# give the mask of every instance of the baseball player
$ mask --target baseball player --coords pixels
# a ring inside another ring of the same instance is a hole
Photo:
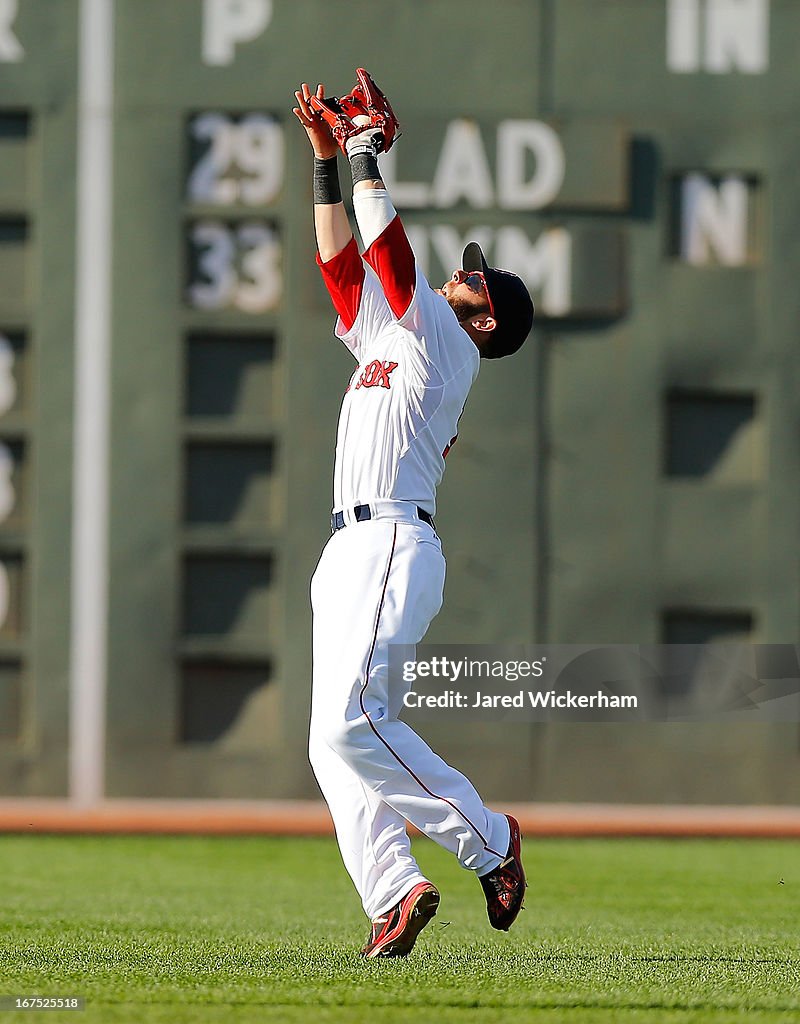
[[[327,101],[322,84],[313,94],[306,83],[297,91],[294,112],[306,132],[314,153],[314,216],[318,264],[338,316],[334,332],[357,360],[340,412],[335,459],[332,531],[310,584],[313,613],[313,687],[309,750],[310,762],[332,815],[341,854],[373,927],[361,954],[368,958],[406,956],[439,907],[439,893],[421,871],[411,853],[407,821],[448,850],[482,882],[491,926],[507,931],[521,910],[526,883],[520,856],[520,830],[516,819],[488,809],[468,779],[447,764],[398,716],[405,690],[388,686],[388,645],[417,644],[442,604],[445,562],[433,521],[436,492],[465,402],[483,359],[499,358],[519,349],[534,320],[532,300],[518,276],[488,266],[477,243],[466,245],[461,266],[441,288],[433,290],[421,271],[379,173],[376,156],[393,143],[398,126],[387,100],[361,68],[358,85],[347,98]],[[347,154],[352,174],[354,212],[364,248],[360,254],[342,201],[337,168],[338,147]]]

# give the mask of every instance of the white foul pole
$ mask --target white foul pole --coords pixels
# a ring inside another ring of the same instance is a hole
[[[114,41],[114,0],[80,0],[77,174],[74,430],[72,532],[70,715],[69,738],[69,795],[73,802],[86,806],[101,800],[104,790],[108,585],[108,528],[109,506],[112,208],[112,129]]]

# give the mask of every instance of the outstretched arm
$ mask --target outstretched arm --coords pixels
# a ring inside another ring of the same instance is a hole
[[[391,311],[396,318],[402,318],[412,302],[416,285],[416,262],[404,229],[381,178],[377,162],[377,154],[388,150],[395,140],[399,125],[389,102],[364,68],[356,68],[358,82],[351,93],[331,103],[325,101],[321,93],[305,96],[306,107],[329,128],[333,140],[346,152],[352,173],[354,211],[365,249],[364,259],[376,273]]]
[[[302,83],[301,90],[294,92],[298,105],[292,110],[305,130],[314,153],[315,163],[314,173],[315,179],[314,220],[318,249],[322,262],[327,262],[344,249],[353,236],[338,186],[338,172],[336,166],[338,147],[326,123],[312,111],[308,104],[311,93],[307,83]],[[317,85],[316,96],[324,99],[324,85]]]
[[[365,248],[364,258],[376,272],[394,317],[401,318],[408,309],[413,297],[416,284],[416,261],[404,228],[380,176],[377,161],[376,134],[374,128],[348,140],[346,145],[353,178],[354,211]]]
[[[336,160],[338,148],[330,126],[311,104],[312,95],[308,84],[304,83],[295,94],[298,105],[292,109],[306,132],[314,153],[314,219],[318,250],[318,262],[334,305],[348,331],[355,321],[359,306],[364,277],[364,270],[341,197]],[[416,265],[414,255],[402,224],[380,177],[377,162],[380,130],[366,128],[363,132],[347,139],[346,150],[352,174],[354,211],[365,249],[364,258],[377,274],[387,301],[395,317],[402,317],[412,301],[416,284]],[[323,85],[318,85],[314,100],[323,100],[325,94]]]
[[[327,124],[309,107],[310,91],[308,84],[303,83],[300,90],[295,92],[298,105],[292,110],[305,130],[314,153],[314,222],[318,250],[317,261],[333,304],[347,331],[353,326],[359,309],[365,272],[341,197],[337,164],[338,147]],[[324,86],[319,84],[315,95],[320,99],[324,99]]]

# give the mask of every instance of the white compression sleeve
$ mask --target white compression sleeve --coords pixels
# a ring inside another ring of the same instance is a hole
[[[396,211],[387,191],[383,189],[376,189],[366,188],[355,193],[353,198],[354,210],[364,249],[368,249],[396,216]]]

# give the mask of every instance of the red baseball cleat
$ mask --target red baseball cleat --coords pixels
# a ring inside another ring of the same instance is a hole
[[[506,858],[496,869],[479,878],[486,897],[489,921],[493,928],[506,931],[510,928],[522,908],[527,883],[520,856],[521,840],[520,828],[517,820],[510,815],[506,815],[510,828],[510,842]]]
[[[436,914],[440,900],[440,893],[430,882],[421,882],[416,885],[403,899],[384,916],[373,921],[371,935],[361,952],[365,958],[394,957],[404,957],[410,953],[420,932]]]

